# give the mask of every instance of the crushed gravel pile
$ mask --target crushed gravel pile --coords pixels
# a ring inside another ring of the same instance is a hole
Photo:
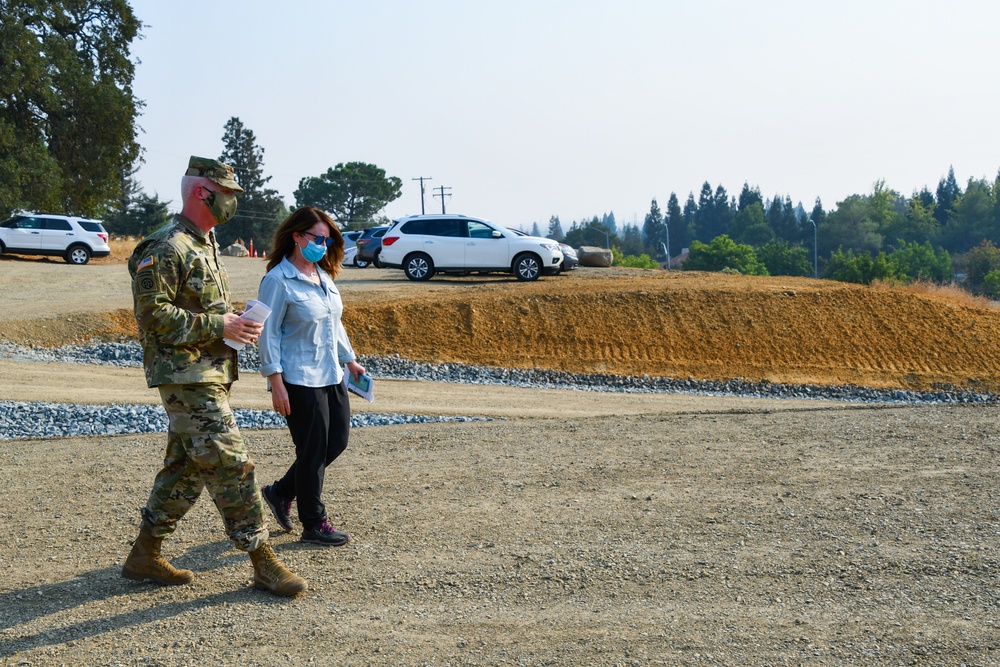
[[[360,360],[372,376],[389,379],[412,379],[435,382],[514,386],[526,388],[551,388],[598,392],[644,393],[679,393],[770,398],[818,399],[865,403],[915,404],[992,403],[998,402],[998,395],[963,391],[920,392],[897,389],[877,389],[855,386],[792,385],[752,382],[736,379],[721,381],[623,376],[594,373],[574,373],[537,369],[512,369],[452,363],[436,364],[414,362],[397,356],[362,356]],[[154,405],[121,405],[105,406],[32,402],[0,401],[0,439],[127,434],[167,431],[167,419],[162,407]],[[56,348],[28,347],[0,342],[0,357],[23,361],[49,361],[134,367],[142,366],[142,349],[136,342],[66,345]],[[445,421],[474,421],[474,417],[434,417],[398,414],[356,413],[352,418],[352,427]],[[285,428],[285,421],[271,410],[235,409],[238,424],[244,429]],[[241,371],[255,373],[260,365],[256,349],[247,348],[240,355]]]
[[[879,389],[853,385],[831,386],[754,382],[740,379],[716,380],[681,379],[645,376],[627,376],[599,373],[576,373],[542,369],[505,368],[456,363],[433,364],[412,361],[398,356],[361,355],[359,359],[373,377],[389,379],[410,379],[438,382],[513,386],[527,388],[548,388],[603,392],[646,393],[682,393],[760,398],[818,399],[868,403],[917,404],[989,403],[1000,401],[998,394],[945,387],[938,391],[918,391],[899,389]],[[137,367],[142,365],[141,347],[136,342],[118,343],[93,342],[85,345],[66,345],[54,348],[21,346],[7,342],[0,342],[0,358],[28,361],[51,361]],[[259,367],[257,350],[249,347],[240,353],[240,371],[256,373]]]

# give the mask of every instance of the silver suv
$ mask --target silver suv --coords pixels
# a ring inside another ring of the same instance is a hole
[[[0,223],[0,254],[7,252],[19,254],[62,256],[69,263],[80,265],[88,263],[91,257],[105,257],[109,255],[108,234],[100,221],[80,217],[46,214],[20,214]]]
[[[383,236],[379,260],[382,267],[402,269],[410,280],[421,281],[430,279],[435,273],[502,272],[512,274],[520,281],[534,281],[542,274],[558,273],[563,256],[557,244],[550,239],[528,236],[520,236],[507,228],[488,221],[467,216],[466,215],[417,215],[399,219]]]

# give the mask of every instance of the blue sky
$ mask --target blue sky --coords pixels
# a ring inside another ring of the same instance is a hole
[[[663,209],[672,190],[683,201],[706,181],[737,195],[745,180],[769,197],[786,194],[809,209],[819,196],[828,210],[849,194],[868,193],[877,179],[907,196],[926,185],[933,190],[952,164],[961,185],[969,178],[995,177],[1000,164],[995,28],[1000,22],[1000,3],[968,0],[948,2],[881,0],[826,2],[780,0],[456,1],[245,1],[237,3],[133,0],[133,9],[146,26],[132,53],[138,60],[134,91],[146,104],[139,122],[146,161],[137,176],[145,189],[177,204],[180,178],[190,155],[219,156],[225,122],[237,115],[264,149],[264,171],[290,207],[300,178],[319,175],[339,162],[370,161],[403,181],[403,195],[384,210],[389,217],[421,212],[418,176],[432,177],[424,200],[428,213],[442,210],[432,188],[450,187],[445,209],[527,228],[557,214],[565,224],[613,211],[619,223],[641,222],[655,197]]]

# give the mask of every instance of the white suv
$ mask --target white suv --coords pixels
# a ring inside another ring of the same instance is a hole
[[[109,256],[108,233],[99,220],[68,216],[45,214],[20,214],[0,223],[0,254],[7,252],[21,254],[62,256],[69,263],[80,265],[86,264],[93,257]]]
[[[542,273],[553,274],[558,272],[563,256],[557,244],[551,240],[532,236],[520,236],[509,229],[484,220],[467,216],[466,215],[416,215],[398,219],[383,237],[379,260],[382,267],[402,269],[410,280],[419,281],[428,280],[436,273],[499,272],[510,273],[522,281],[536,280]]]

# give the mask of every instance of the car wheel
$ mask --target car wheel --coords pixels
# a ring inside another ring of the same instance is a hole
[[[425,281],[430,279],[434,274],[433,262],[429,256],[423,253],[416,253],[406,258],[404,262],[404,271],[408,279],[415,281]]]
[[[67,262],[78,265],[83,265],[88,263],[91,255],[89,249],[84,246],[77,245],[69,248],[65,256]]]
[[[356,255],[353,261],[354,266],[357,268],[365,268],[369,265],[368,261],[361,259]]]
[[[526,253],[516,257],[513,264],[513,271],[516,277],[520,281],[532,281],[537,280],[541,272],[541,261],[538,256],[530,253]]]
[[[375,253],[372,260],[372,264],[377,268],[382,268],[379,258],[380,257],[380,253]]]

